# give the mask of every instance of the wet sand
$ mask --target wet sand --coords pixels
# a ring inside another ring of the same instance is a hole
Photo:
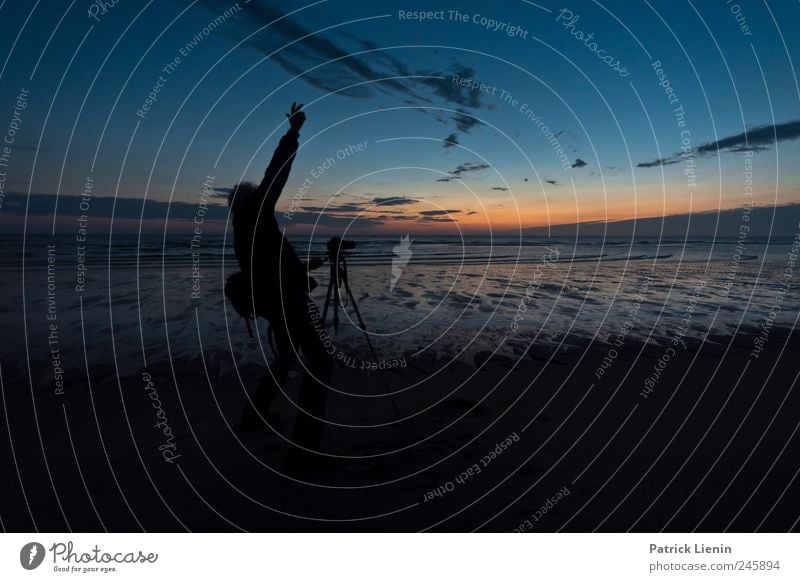
[[[627,343],[609,360],[611,346],[602,344],[557,349],[533,346],[514,357],[477,353],[472,362],[448,360],[429,351],[406,359],[406,365],[383,373],[401,416],[398,420],[378,373],[337,366],[332,382],[321,460],[299,468],[287,466],[288,435],[294,419],[299,377],[294,375],[263,430],[244,433],[236,425],[248,391],[252,391],[264,368],[249,362],[235,369],[220,355],[157,361],[117,380],[113,361],[90,366],[90,381],[73,373],[62,398],[54,396],[50,387],[26,385],[24,372],[13,379],[4,369],[2,432],[14,447],[3,446],[3,526],[9,531],[184,531],[630,531],[797,531],[800,502],[798,419],[798,337],[774,328],[759,358],[751,357],[754,335],[741,334],[732,345],[715,338],[678,347],[664,365],[665,346]]]

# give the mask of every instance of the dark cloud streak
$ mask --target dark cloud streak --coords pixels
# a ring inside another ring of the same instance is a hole
[[[417,204],[419,201],[415,199],[407,197],[375,197],[372,201],[373,204],[384,206],[389,206],[406,205]]]
[[[456,133],[452,133],[443,140],[444,148],[454,147],[460,144],[458,139],[458,135]]]
[[[461,210],[455,209],[446,210],[436,210],[420,211],[419,214],[423,216],[436,216],[453,214],[462,212]]]
[[[729,152],[733,153],[751,151],[763,151],[773,144],[782,141],[790,141],[800,138],[800,119],[779,124],[770,124],[758,126],[738,134],[715,141],[706,143],[699,146],[687,153],[677,153],[665,158],[660,158],[645,162],[638,163],[636,167],[645,168],[676,164],[684,157],[694,155],[703,156],[720,152]]]

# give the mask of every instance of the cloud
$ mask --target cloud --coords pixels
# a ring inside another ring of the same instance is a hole
[[[211,193],[211,197],[216,198],[222,198],[226,199],[230,196],[234,189],[231,187],[215,187]]]
[[[417,204],[419,201],[415,199],[407,197],[375,197],[372,201],[373,204],[384,206],[391,206],[402,205]]]
[[[460,145],[458,140],[458,136],[456,133],[452,133],[443,140],[445,148],[454,147]]]
[[[570,166],[573,168],[578,168],[586,166],[587,164],[586,162],[579,158],[577,158],[573,164]]]
[[[416,221],[417,217],[404,214],[392,214],[390,215],[384,214],[376,216],[375,215],[375,219],[386,221]]]
[[[432,222],[455,222],[451,216],[463,211],[457,209],[443,210],[429,210],[416,213],[400,204],[416,204],[420,201],[406,197],[374,198],[372,202],[332,204],[326,207],[316,206],[303,206],[292,212],[291,220],[285,222],[286,227],[315,225],[333,230],[352,228],[369,230],[378,228],[394,221],[422,224]],[[197,202],[166,201],[150,199],[102,196],[92,197],[92,220],[96,220],[97,234],[106,233],[113,223],[114,232],[163,232],[165,228],[170,232],[193,232],[198,209]],[[57,231],[74,234],[75,218],[81,215],[80,196],[67,194],[59,195],[57,206],[55,194],[30,194],[9,191],[5,196],[0,222],[4,228],[15,229],[27,220],[27,228],[49,233],[53,223],[53,214],[57,207]],[[215,201],[205,207],[204,226],[209,232],[223,233],[229,225],[229,206]],[[368,208],[369,203],[384,200],[377,208]],[[394,206],[399,210],[383,208],[383,205]],[[276,217],[281,218],[280,206]]]
[[[792,140],[800,138],[800,119],[782,124],[757,126],[745,132],[716,141],[698,146],[695,151],[699,155],[714,153],[719,150],[740,151],[746,151],[752,149],[763,149],[778,141]]]
[[[220,29],[224,34],[237,41],[262,27],[267,27],[248,39],[246,46],[262,54],[272,54],[271,59],[285,70],[321,90],[334,91],[353,84],[391,76],[413,74],[401,62],[387,55],[377,52],[364,56],[350,56],[354,51],[335,42],[332,37],[322,34],[315,34],[313,30],[302,25],[293,17],[284,17],[283,13],[263,3],[248,3],[245,15],[240,15]],[[399,80],[386,80],[371,87],[365,86],[353,87],[339,93],[352,97],[364,98],[378,91],[386,93],[397,92],[425,100],[411,90],[408,84]],[[203,5],[213,14],[220,14],[229,8],[228,2],[221,0],[202,0]],[[374,48],[368,41],[359,41],[363,48]],[[330,64],[321,67],[317,65],[333,60]],[[340,33],[337,38],[348,38]],[[376,63],[380,66],[376,68],[369,63]]]
[[[455,169],[449,171],[450,176],[439,178],[435,181],[439,182],[448,182],[461,177],[464,173],[484,170],[491,167],[489,164],[475,164],[469,162],[458,165]]]
[[[680,153],[674,157],[670,158],[663,158],[657,159],[647,162],[639,162],[636,167],[647,168],[659,166],[677,164],[680,160]]]
[[[457,64],[450,67],[447,72],[443,73],[427,72],[426,74],[433,76],[440,76],[444,78],[433,78],[423,79],[419,82],[434,89],[434,93],[449,103],[460,105],[464,107],[479,108],[483,105],[480,100],[481,92],[453,82],[453,76],[456,75],[463,79],[474,79],[477,73],[473,68],[463,65]]]
[[[93,196],[91,204],[91,216],[99,218],[132,219],[166,219],[168,215],[170,220],[195,219],[199,204],[176,201],[169,202],[151,199],[103,196]],[[37,214],[52,215],[56,205],[56,194],[31,194],[28,211],[32,215]],[[79,208],[81,196],[65,194],[58,197],[57,216],[79,216],[84,213]],[[226,203],[214,203],[207,206],[205,220],[227,220],[229,208]],[[8,193],[5,201],[21,201],[20,212],[25,213],[26,194],[14,194]]]
[[[348,32],[344,31],[341,35],[353,40],[362,48],[366,50],[373,51],[368,55],[370,60],[380,62],[389,68],[397,72],[401,75],[408,76],[414,75],[414,72],[404,63],[388,52],[379,50],[380,46],[376,43],[370,40],[362,39],[356,37]]]
[[[470,172],[483,170],[492,167],[488,164],[483,163],[481,164],[475,164],[469,162],[461,164],[449,173],[455,176],[459,176],[466,172]]]
[[[478,212],[473,210],[471,210],[466,213],[469,217],[469,215],[474,215],[478,214]]]
[[[475,126],[482,124],[481,120],[462,109],[457,109],[455,114],[451,118],[455,123],[457,128],[463,133],[470,133]]]
[[[435,210],[421,211],[418,213],[422,216],[436,216],[453,214],[462,212],[461,210],[455,209],[448,210]]]
[[[341,204],[330,204],[326,206],[309,206],[303,205],[299,207],[304,211],[311,212],[316,212],[320,213],[325,212],[359,212],[364,209],[359,205],[350,203],[343,203]]]
[[[638,163],[637,167],[646,168],[674,164],[680,162],[683,157],[688,157],[692,155],[704,156],[722,151],[727,152],[762,151],[768,149],[771,145],[780,141],[790,141],[800,138],[800,119],[779,124],[769,124],[754,127],[744,132],[715,141],[702,144],[687,153],[677,153],[665,158],[659,158],[651,161]]]
[[[362,202],[356,201],[351,201],[339,203],[330,203],[324,206],[300,204],[298,211],[305,216],[304,223],[308,223],[310,216],[320,216],[324,215],[358,220],[386,218],[386,215],[395,214],[396,219],[405,212],[401,210],[390,210],[384,207],[419,204],[419,200],[404,196],[392,196],[390,197],[374,197],[369,201]]]
[[[361,215],[356,216],[345,214],[337,214],[301,211],[292,213],[291,224],[315,224],[319,226],[347,228],[351,228],[357,225],[359,228],[364,227],[370,228],[380,226],[384,224],[384,220],[380,217]]]
[[[336,91],[341,95],[357,98],[366,98],[377,92],[414,99],[405,99],[405,104],[434,103],[425,94],[432,95],[458,107],[481,108],[481,92],[452,82],[452,75],[458,75],[463,78],[475,78],[477,73],[471,67],[456,63],[444,71],[416,70],[373,41],[359,38],[341,28],[324,35],[314,31],[317,27],[300,24],[304,14],[285,17],[285,13],[265,3],[250,2],[246,9],[246,14],[238,14],[219,31],[237,42],[259,30],[243,45],[263,55],[271,55],[270,60],[292,75],[325,92]],[[200,0],[212,15],[219,15],[230,7],[228,0]],[[452,118],[465,132],[480,123],[465,116],[463,113]],[[369,82],[396,76],[417,78],[383,80],[377,84]],[[364,84],[344,90],[342,88],[360,83]],[[371,51],[361,55],[353,54],[361,51]],[[330,15],[322,14],[330,22]]]

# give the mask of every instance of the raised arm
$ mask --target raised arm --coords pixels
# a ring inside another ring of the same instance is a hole
[[[259,186],[255,198],[259,199],[263,197],[264,201],[263,212],[274,212],[279,197],[288,179],[293,161],[298,148],[299,131],[305,121],[305,113],[301,111],[302,105],[293,104],[290,113],[286,114],[291,127],[281,139],[265,172],[264,177]]]

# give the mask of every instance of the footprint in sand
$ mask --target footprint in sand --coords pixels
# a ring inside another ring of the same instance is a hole
[[[413,295],[414,294],[404,289],[397,287],[395,288],[394,288],[391,294],[395,297],[400,297],[405,298],[412,297]]]
[[[483,405],[479,404],[477,406],[473,403],[463,399],[455,399],[453,400],[446,401],[439,405],[438,410],[450,414],[462,414],[471,410],[478,413],[487,411]]]

